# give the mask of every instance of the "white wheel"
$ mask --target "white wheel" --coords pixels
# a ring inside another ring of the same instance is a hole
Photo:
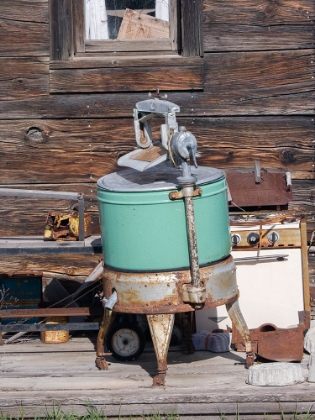
[[[113,357],[121,361],[129,361],[137,359],[142,353],[144,349],[145,345],[145,339],[144,335],[137,325],[131,324],[123,324],[116,324],[111,330],[107,338],[107,346],[109,351],[113,353]]]

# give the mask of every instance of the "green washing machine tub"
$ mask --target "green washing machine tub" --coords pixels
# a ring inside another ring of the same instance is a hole
[[[189,269],[190,263],[184,199],[170,200],[169,193],[180,190],[177,179],[181,174],[180,169],[163,167],[155,167],[144,172],[140,172],[132,169],[123,170],[104,176],[98,180],[98,198],[103,249],[104,263],[107,268],[119,271],[136,272],[145,272]],[[205,266],[221,260],[229,256],[231,249],[227,195],[227,186],[225,173],[217,169],[206,167],[192,168],[192,173],[197,179],[196,184],[202,191],[201,195],[194,198],[194,206],[199,266]]]

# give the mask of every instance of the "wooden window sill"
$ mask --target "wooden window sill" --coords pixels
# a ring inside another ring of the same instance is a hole
[[[200,57],[183,57],[178,55],[144,56],[140,57],[116,56],[98,58],[92,57],[86,57],[86,53],[83,57],[76,57],[75,59],[67,61],[54,61],[50,63],[50,93],[57,93],[123,92],[130,91],[145,91],[159,89],[162,91],[169,90],[202,90],[204,86],[204,60]]]

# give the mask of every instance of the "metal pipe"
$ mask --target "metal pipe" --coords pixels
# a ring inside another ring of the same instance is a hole
[[[0,196],[24,197],[37,198],[45,198],[68,199],[72,199],[77,200],[84,195],[73,192],[46,191],[35,190],[17,189],[4,188],[0,188]]]
[[[198,254],[197,245],[196,233],[194,212],[193,197],[189,196],[185,196],[184,199],[185,202],[186,218],[188,236],[189,252],[190,259],[191,273],[192,280],[191,282],[193,286],[200,287],[200,275]]]

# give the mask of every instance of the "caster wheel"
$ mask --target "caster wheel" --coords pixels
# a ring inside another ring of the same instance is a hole
[[[123,361],[129,361],[136,360],[142,353],[144,349],[145,345],[145,338],[144,334],[140,328],[136,324],[130,323],[118,323],[113,326],[110,330],[108,334],[106,342],[108,350],[112,353],[112,355],[116,360]]]

